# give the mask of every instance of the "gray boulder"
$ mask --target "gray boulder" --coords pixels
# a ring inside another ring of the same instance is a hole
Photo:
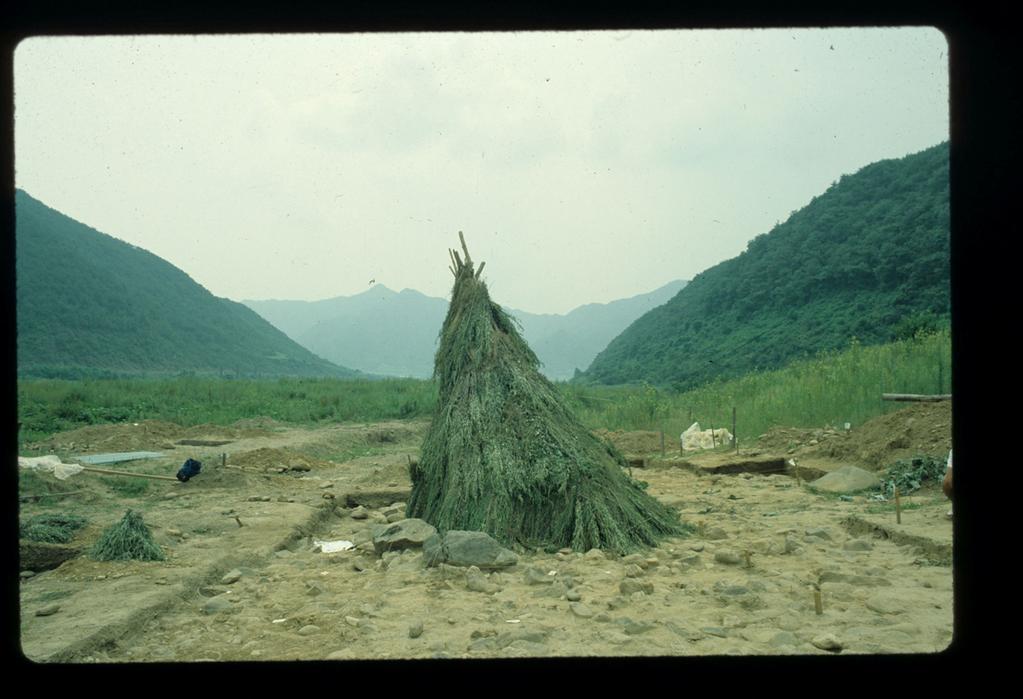
[[[810,487],[821,491],[839,494],[847,494],[880,487],[880,481],[875,474],[854,466],[844,466],[810,483]]]
[[[482,570],[493,570],[514,566],[519,559],[515,553],[503,547],[495,540],[484,532],[452,530],[447,532],[440,541],[430,538],[424,542],[424,558],[427,565],[437,565],[442,562],[455,566],[466,567],[475,566]]]
[[[431,525],[420,519],[411,518],[397,521],[377,531],[372,538],[375,554],[380,555],[388,551],[398,551],[411,548],[421,548],[430,537],[436,535],[436,529]]]

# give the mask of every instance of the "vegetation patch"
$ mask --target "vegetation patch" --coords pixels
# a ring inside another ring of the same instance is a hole
[[[21,523],[19,532],[20,538],[39,542],[64,544],[70,542],[76,531],[86,525],[88,519],[77,515],[56,513],[36,515]]]
[[[128,510],[122,520],[105,531],[90,551],[90,555],[94,560],[103,561],[126,560],[155,561],[166,559],[163,551],[155,541],[139,513]]]
[[[881,493],[887,498],[894,498],[894,488],[898,488],[900,495],[905,495],[920,489],[925,482],[940,482],[944,477],[947,466],[947,461],[941,458],[925,455],[918,455],[911,458],[898,460],[887,467],[882,483]]]

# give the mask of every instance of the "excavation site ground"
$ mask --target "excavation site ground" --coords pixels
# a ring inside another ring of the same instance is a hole
[[[105,468],[172,476],[189,457],[203,462],[201,473],[185,483],[81,473],[63,481],[44,473],[21,474],[20,517],[59,512],[88,520],[67,545],[21,541],[21,647],[26,658],[39,663],[111,663],[382,659],[936,653],[953,642],[952,522],[946,515],[950,505],[935,482],[901,498],[898,514],[894,502],[872,499],[867,491],[845,495],[816,491],[812,481],[850,464],[875,473],[886,464],[915,454],[946,455],[951,443],[951,409],[946,403],[915,404],[850,429],[777,429],[761,435],[755,447],[679,453],[677,435],[662,450],[659,432],[605,433],[631,461],[631,474],[695,528],[693,535],[665,540],[658,547],[621,557],[605,552],[516,550],[517,563],[493,572],[445,564],[427,568],[420,549],[376,553],[371,539],[382,523],[401,521],[410,490],[409,461],[416,459],[428,422],[421,420],[297,428],[266,419],[186,428],[164,422],[95,426],[56,435],[32,448],[64,456],[155,450],[163,457],[110,465]],[[90,545],[129,510],[141,513],[167,560],[99,562],[88,556]],[[351,541],[352,549],[325,553],[323,542]]]

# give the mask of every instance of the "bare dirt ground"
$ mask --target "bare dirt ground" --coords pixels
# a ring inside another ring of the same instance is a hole
[[[945,649],[953,638],[951,527],[941,490],[932,486],[903,499],[900,525],[892,505],[857,495],[848,499],[815,493],[789,473],[720,475],[700,467],[735,459],[722,451],[681,461],[660,457],[659,435],[617,434],[625,452],[640,448],[649,460],[632,474],[697,528],[695,534],[625,558],[593,551],[519,551],[518,565],[488,575],[497,591],[469,590],[465,568],[424,568],[419,552],[373,554],[369,530],[409,496],[408,459],[416,457],[427,424],[424,420],[292,429],[263,420],[228,427],[183,428],[164,422],[93,427],[49,439],[46,448],[65,455],[141,449],[165,451],[166,457],[110,467],[172,476],[187,457],[203,461],[203,472],[186,484],[152,480],[143,492],[119,490],[96,474],[80,474],[62,483],[49,476],[22,480],[22,517],[56,511],[85,516],[90,521],[71,544],[79,553],[54,569],[22,573],[21,640],[25,657],[38,662],[91,663],[348,659],[930,653]],[[874,470],[910,453],[946,455],[951,438],[949,404],[932,404],[895,412],[848,431],[774,430],[744,456],[780,456],[821,464],[822,472],[847,463]],[[87,547],[129,508],[140,511],[168,558],[160,562],[96,562],[87,557]],[[355,550],[322,554],[312,541],[342,539],[359,544]],[[230,442],[219,446],[178,445],[182,439]]]

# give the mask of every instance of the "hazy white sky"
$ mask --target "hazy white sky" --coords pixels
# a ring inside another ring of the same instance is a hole
[[[566,312],[579,305],[630,296],[694,275],[743,251],[748,241],[805,205],[837,179],[874,161],[914,153],[948,139],[948,60],[946,38],[934,28],[841,29],[77,37],[33,37],[19,44],[14,56],[16,185],[48,205],[88,225],[166,258],[217,296],[240,299],[319,299],[363,292],[371,281],[446,297],[451,286],[447,251],[462,230],[497,303],[533,312]]]

